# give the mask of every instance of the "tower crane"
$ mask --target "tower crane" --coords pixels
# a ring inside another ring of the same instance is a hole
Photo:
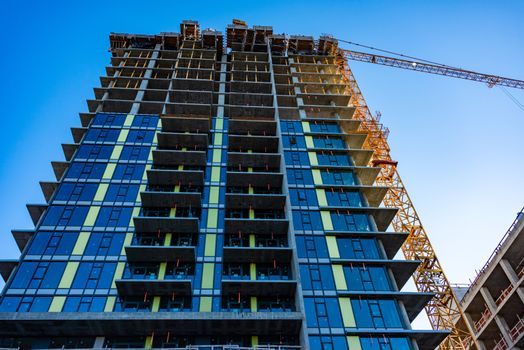
[[[436,294],[426,306],[426,312],[433,329],[450,331],[449,335],[440,345],[440,350],[475,349],[480,350],[471,327],[467,320],[458,300],[453,291],[434,250],[419,216],[397,170],[397,162],[390,157],[390,148],[387,141],[388,131],[370,111],[347,61],[351,60],[371,63],[486,83],[489,87],[502,86],[524,89],[524,81],[466,70],[402,55],[403,59],[344,49],[337,47],[335,51],[338,65],[346,82],[350,87],[352,95],[351,102],[356,109],[354,118],[361,120],[361,130],[369,135],[366,146],[375,151],[369,165],[382,168],[376,181],[378,185],[387,186],[388,190],[383,202],[386,207],[399,208],[392,224],[395,231],[409,233],[408,237],[401,249],[407,260],[421,260],[420,264],[413,276],[417,289],[422,292],[430,292]],[[372,49],[374,48],[338,39],[334,39],[340,42],[362,46]]]

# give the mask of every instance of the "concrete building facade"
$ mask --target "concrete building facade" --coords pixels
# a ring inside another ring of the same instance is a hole
[[[481,349],[505,350],[510,349],[524,349],[524,208],[523,208],[489,259],[468,289],[461,301],[467,319],[475,333],[474,335]]]
[[[80,113],[82,127],[72,128],[74,143],[63,145],[66,161],[52,162],[57,181],[41,183],[47,204],[27,205],[36,229],[12,231],[22,253],[20,260],[0,263],[6,284],[0,299],[0,348],[180,348],[225,349],[234,348],[378,350],[389,349],[434,349],[447,333],[412,329],[410,323],[422,310],[433,294],[400,291],[420,262],[393,259],[408,234],[386,231],[397,210],[379,206],[388,188],[373,186],[379,168],[367,166],[373,151],[365,149],[366,135],[359,130],[346,81],[338,68],[334,38],[276,35],[269,26],[228,25],[226,39],[219,31],[201,29],[196,21],[183,21],[180,32],[155,35],[111,34],[111,63],[85,113]]]

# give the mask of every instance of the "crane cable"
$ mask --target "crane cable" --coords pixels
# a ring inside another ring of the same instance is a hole
[[[510,91],[509,91],[505,88],[503,86],[497,85],[512,102],[523,111],[524,111],[524,106],[517,98],[512,95]]]
[[[406,55],[387,50],[377,48],[370,46],[336,38],[340,42],[348,43],[347,44],[361,47],[380,52],[394,55],[419,61],[420,62],[428,63],[434,65],[447,68],[464,70],[461,68],[455,67],[436,62],[415,57],[414,56]],[[500,88],[509,99],[519,108],[524,112],[524,105],[514,96],[506,89],[504,87],[497,84],[496,86]]]

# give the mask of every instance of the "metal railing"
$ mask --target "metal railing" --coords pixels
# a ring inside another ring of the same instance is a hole
[[[483,267],[478,271],[477,275],[471,284],[469,290],[465,293],[464,298],[470,292],[472,287],[476,285],[481,277],[487,270],[490,266],[496,255],[501,251],[504,244],[508,237],[512,235],[516,226],[519,222],[524,216],[524,207],[518,212],[514,221],[501,239],[492,253],[487,260]]]

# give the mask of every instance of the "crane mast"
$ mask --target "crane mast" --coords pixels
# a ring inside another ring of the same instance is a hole
[[[440,345],[440,350],[479,349],[469,325],[439,261],[418,215],[397,170],[397,162],[393,161],[390,155],[390,148],[387,141],[387,131],[370,112],[353,74],[347,63],[347,59],[353,59],[356,52],[338,49],[337,55],[339,68],[351,90],[352,97],[351,102],[356,109],[354,118],[362,121],[360,129],[368,134],[367,147],[375,151],[370,165],[380,167],[381,171],[376,181],[378,185],[387,186],[389,189],[383,201],[385,206],[399,209],[392,223],[394,231],[410,233],[402,248],[405,258],[409,260],[421,260],[420,264],[413,276],[417,289],[422,292],[430,292],[436,294],[426,307],[426,312],[433,329],[444,330],[450,330],[450,334]]]

